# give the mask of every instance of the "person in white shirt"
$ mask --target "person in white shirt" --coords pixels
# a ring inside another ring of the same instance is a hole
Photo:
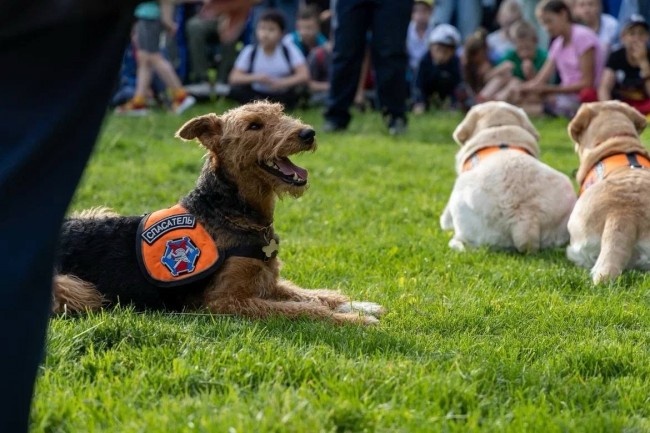
[[[230,93],[226,96],[243,104],[255,100],[266,99],[284,104],[289,109],[294,108],[298,102],[300,94],[301,86],[306,86],[309,80],[309,74],[305,58],[298,48],[293,44],[283,43],[282,39],[285,28],[285,21],[283,16],[280,12],[273,10],[267,10],[260,17],[256,25],[256,44],[248,45],[241,51],[229,76]]]
[[[573,0],[572,12],[575,19],[584,25],[592,29],[597,34],[605,53],[609,53],[618,37],[619,29],[619,24],[617,19],[608,14],[602,13],[602,0]]]

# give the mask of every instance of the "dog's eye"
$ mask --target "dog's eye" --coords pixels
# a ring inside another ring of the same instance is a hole
[[[261,123],[255,122],[251,122],[248,126],[247,130],[258,130],[262,129],[263,125]]]

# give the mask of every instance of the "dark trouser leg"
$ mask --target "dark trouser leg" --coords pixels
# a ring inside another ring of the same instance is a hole
[[[0,82],[0,111],[2,118],[0,125],[0,193],[0,238],[10,254],[10,261],[5,264],[0,289],[0,347],[4,348],[0,361],[4,398],[0,408],[0,432],[26,432],[34,381],[42,356],[50,308],[54,250],[61,221],[70,201],[97,136],[118,71],[132,21],[132,7],[100,6],[105,10],[90,14],[96,5],[89,2],[67,4],[66,9],[57,2],[45,2],[27,11],[21,1],[0,15],[7,21],[0,26],[0,64],[12,66],[4,68]],[[71,19],[63,15],[81,15],[82,5],[88,14]]]
[[[380,0],[373,17],[372,59],[376,74],[378,96],[381,110],[393,117],[405,117],[406,107],[406,100],[408,93],[406,75],[408,60],[405,45],[406,36],[413,2],[412,0]]]
[[[360,0],[338,0],[335,7],[336,19],[336,27],[334,31],[334,43],[330,76],[330,89],[325,116],[326,120],[330,121],[342,127],[346,127],[350,120],[349,109],[353,101],[357,86],[366,43],[366,34],[370,24],[374,6],[371,2]],[[391,26],[393,22],[389,21],[385,26]],[[401,42],[405,44],[405,37]]]

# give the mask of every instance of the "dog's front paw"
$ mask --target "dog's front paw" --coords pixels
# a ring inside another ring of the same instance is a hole
[[[456,238],[453,238],[449,241],[448,246],[452,249],[459,252],[465,252],[466,250],[465,244],[460,240]]]
[[[378,317],[384,314],[385,310],[382,306],[378,304],[373,302],[361,301],[350,301],[352,302],[347,302],[338,306],[336,310],[337,312],[346,313],[356,312],[361,313],[365,315],[371,316]]]

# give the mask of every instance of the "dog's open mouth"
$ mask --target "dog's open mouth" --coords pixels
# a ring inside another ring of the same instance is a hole
[[[303,168],[299,167],[294,164],[286,157],[279,157],[274,159],[261,162],[260,166],[271,174],[279,178],[283,181],[292,185],[299,186],[304,186],[307,182],[308,172]]]

